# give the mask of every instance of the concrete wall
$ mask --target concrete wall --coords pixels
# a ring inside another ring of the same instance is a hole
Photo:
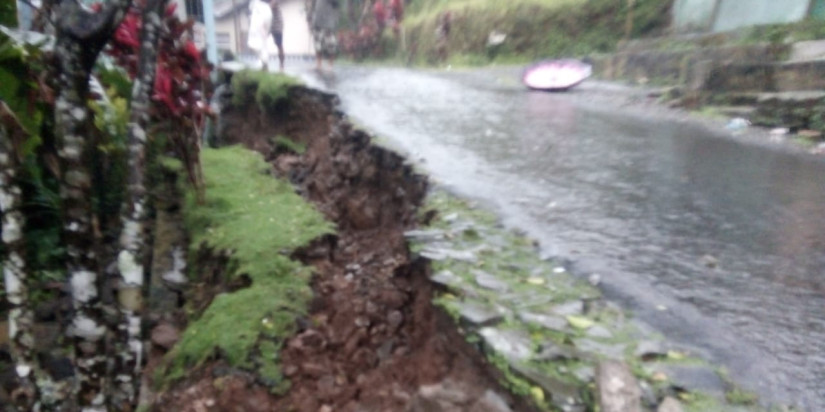
[[[825,17],[825,0],[675,0],[672,11],[674,30],[678,32],[722,32],[755,25],[798,22],[810,14],[814,16]]]
[[[720,32],[753,25],[796,22],[802,20],[807,14],[811,0],[721,0],[718,14],[713,26],[713,31]]]
[[[218,50],[222,52],[227,50],[236,55],[246,50],[246,44],[249,20],[245,14],[240,13],[237,17],[237,33],[232,16],[228,16],[222,19],[216,21],[216,38]]]
[[[810,15],[815,18],[821,19],[825,19],[825,0],[812,0],[812,3],[810,11]]]
[[[766,85],[768,90],[776,90],[771,72],[769,86],[766,82],[766,76],[756,76],[757,70],[749,70],[750,77],[744,76],[724,71],[731,65],[737,62],[773,62],[780,55],[785,53],[785,49],[766,45],[735,46],[679,50],[655,50],[617,53],[594,61],[594,72],[601,78],[612,80],[651,81],[657,84],[665,84],[686,85],[690,88],[699,89],[707,87],[707,72],[721,68],[718,72],[711,73],[715,80],[714,86],[724,90],[742,88],[731,83],[746,81],[755,85]]]
[[[672,9],[674,29],[678,32],[686,32],[707,31],[712,27],[714,14],[718,0],[676,0]]]

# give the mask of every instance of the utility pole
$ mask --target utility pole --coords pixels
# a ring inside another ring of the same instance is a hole
[[[203,0],[203,16],[206,33],[206,43],[207,57],[208,61],[216,66],[218,62],[216,42],[215,21],[215,17],[213,4],[213,0]]]

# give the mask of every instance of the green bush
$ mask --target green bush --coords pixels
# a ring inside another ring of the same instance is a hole
[[[25,134],[25,140],[19,143],[18,149],[22,159],[19,184],[22,190],[23,212],[27,220],[25,230],[27,253],[27,264],[33,275],[32,291],[36,289],[39,283],[49,281],[44,273],[60,267],[64,250],[60,245],[60,217],[61,203],[58,193],[58,181],[50,172],[42,152],[43,140],[54,140],[49,125],[53,109],[40,100],[32,97],[39,94],[37,77],[41,71],[45,70],[42,51],[37,46],[19,43],[0,33],[0,97],[19,120]]]
[[[16,0],[0,0],[0,25],[11,27],[18,27],[17,15]]]
[[[756,26],[744,29],[743,43],[758,43],[765,42],[773,44],[785,44],[793,42],[823,39],[825,38],[825,22],[817,19],[809,18],[799,22],[788,24],[776,24]]]

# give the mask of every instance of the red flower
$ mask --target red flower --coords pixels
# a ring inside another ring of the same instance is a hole
[[[136,50],[140,47],[139,36],[141,21],[140,16],[133,12],[129,12],[121,24],[117,29],[115,34],[114,39],[118,46],[131,48]]]
[[[192,41],[188,41],[184,46],[184,51],[190,58],[196,62],[200,61],[200,53],[195,45]]]

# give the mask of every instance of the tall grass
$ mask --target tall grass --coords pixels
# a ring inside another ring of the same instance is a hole
[[[579,56],[613,51],[620,40],[624,38],[629,9],[627,0],[515,0],[507,1],[485,0],[417,0],[410,5],[405,23],[410,53],[408,61],[419,63],[434,63],[439,17],[446,11],[450,11],[453,18],[449,42],[450,63],[465,62],[480,64],[507,62],[522,62],[540,58]],[[659,34],[669,26],[672,0],[636,0],[633,10],[633,23],[630,38]],[[488,35],[494,31],[505,34],[507,38],[502,45],[492,48],[487,45]]]

